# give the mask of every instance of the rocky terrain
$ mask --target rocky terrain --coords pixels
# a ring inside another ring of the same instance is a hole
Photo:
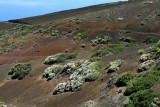
[[[106,4],[103,4],[65,11],[38,16],[21,19],[13,20],[6,22],[0,22],[0,107],[160,107],[160,43],[160,0],[137,0],[135,1],[129,1]]]

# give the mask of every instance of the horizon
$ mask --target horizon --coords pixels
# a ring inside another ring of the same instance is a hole
[[[57,1],[55,3],[55,0],[27,0],[29,1],[21,0],[11,0],[13,1],[7,0],[1,0],[0,3],[0,12],[1,14],[0,21],[6,21],[11,20],[24,18],[36,16],[52,13],[61,11],[75,9],[89,6],[101,4],[108,3],[116,2],[121,1],[127,1],[125,0],[100,0],[102,1],[94,0],[86,0],[85,2],[81,0],[75,0],[77,1],[72,0],[68,0],[66,4],[65,0]]]

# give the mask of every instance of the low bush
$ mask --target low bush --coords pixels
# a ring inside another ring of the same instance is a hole
[[[64,62],[65,60],[70,59],[76,58],[77,54],[78,56],[79,51],[75,51],[77,52],[69,53],[59,53],[52,56],[49,56],[45,59],[44,64],[51,64]]]
[[[99,44],[107,44],[111,42],[112,41],[112,37],[108,36],[108,33],[104,33],[106,34],[100,34],[100,35],[96,37],[96,39],[91,40],[92,47],[93,46],[95,46]]]
[[[156,70],[160,71],[160,61],[156,62],[155,67],[154,65],[154,70]]]
[[[89,60],[92,62],[101,61],[101,58],[97,57],[94,57]]]
[[[129,37],[123,37],[119,38],[119,40],[124,42],[131,43],[137,43],[138,41],[137,40],[133,38],[128,36]]]
[[[120,75],[119,75],[118,79],[116,83],[117,86],[126,86],[128,82],[134,78],[135,76],[136,75],[132,72],[126,72],[124,73]]]
[[[160,93],[153,93],[153,90],[148,89],[146,90],[141,90],[137,92],[132,94],[129,98],[125,105],[123,106],[126,107],[154,107],[152,106],[150,106],[152,102],[153,102],[155,97],[159,97],[160,99]],[[157,107],[159,106],[154,106],[156,107]]]
[[[160,10],[158,8],[155,12],[157,16],[160,16]]]
[[[128,95],[130,95],[138,91],[148,89],[150,88],[156,83],[160,76],[160,71],[148,71],[144,72],[143,74],[141,74],[134,79],[134,80],[127,83],[127,87],[125,93],[123,94]]]
[[[127,43],[126,46],[126,47],[130,47],[137,46],[138,45],[138,41],[135,39],[129,36],[127,37],[122,37],[118,39],[121,41]]]
[[[147,44],[152,43],[157,43],[158,42],[158,38],[151,36],[147,36],[143,42]]]
[[[138,54],[142,54],[146,52],[145,51],[144,49],[140,49],[139,51],[138,49]]]
[[[121,52],[125,49],[123,45],[117,44],[108,44],[107,46],[103,47],[97,51],[95,51],[92,55],[92,57],[101,57],[108,54],[113,53],[117,53]]]
[[[17,79],[17,77],[20,81],[22,79],[31,72],[32,69],[31,64],[16,64],[15,66],[11,67],[10,72],[7,74],[12,75],[12,79]]]
[[[73,40],[77,42],[79,42],[83,41],[83,40],[88,38],[88,34],[85,32],[81,33],[79,33],[73,37]]]

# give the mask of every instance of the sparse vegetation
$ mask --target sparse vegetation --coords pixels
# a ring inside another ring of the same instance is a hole
[[[32,47],[36,47],[38,44],[39,43],[34,42],[32,46]]]
[[[48,56],[45,60],[44,63],[47,64],[51,64],[63,62],[68,59],[72,59],[76,57],[79,51],[75,51],[77,52],[69,53],[59,53],[52,56]]]
[[[160,16],[160,10],[158,9],[156,10],[155,11],[156,15],[159,16]]]
[[[17,79],[17,77],[20,81],[22,79],[31,72],[32,68],[31,64],[16,64],[15,66],[11,67],[10,72],[7,74],[12,75],[12,79]]]
[[[79,42],[83,41],[83,40],[88,38],[88,34],[85,32],[81,33],[79,33],[73,37],[73,40],[77,42]]]
[[[93,46],[95,46],[99,44],[107,44],[111,42],[112,41],[112,37],[108,36],[108,33],[104,34],[100,34],[100,35],[96,37],[96,39],[91,40],[92,47]]]
[[[147,44],[152,43],[157,43],[158,42],[158,38],[151,36],[147,36],[143,42]]]
[[[125,43],[127,43],[126,46],[129,47],[135,46],[138,45],[138,41],[137,40],[133,38],[128,36],[129,37],[123,37],[119,38],[119,40]]]
[[[123,86],[127,85],[127,83],[135,77],[135,74],[132,72],[124,72],[126,73],[122,73],[121,76],[120,74],[116,83],[117,86]]]
[[[117,53],[121,52],[125,49],[123,45],[117,44],[108,44],[107,46],[103,47],[97,51],[95,51],[92,55],[92,57],[101,57],[105,55],[107,55],[111,53]]]
[[[102,61],[101,60],[101,58],[99,57],[94,57],[89,60],[92,62]]]

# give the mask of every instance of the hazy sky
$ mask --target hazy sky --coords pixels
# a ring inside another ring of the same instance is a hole
[[[113,2],[120,1],[120,0],[4,0],[0,0],[0,21],[7,21],[7,20],[23,18],[28,17],[39,15],[41,15],[54,12],[65,10],[78,8],[88,6],[97,4]],[[122,1],[124,1],[125,0],[121,0]]]

